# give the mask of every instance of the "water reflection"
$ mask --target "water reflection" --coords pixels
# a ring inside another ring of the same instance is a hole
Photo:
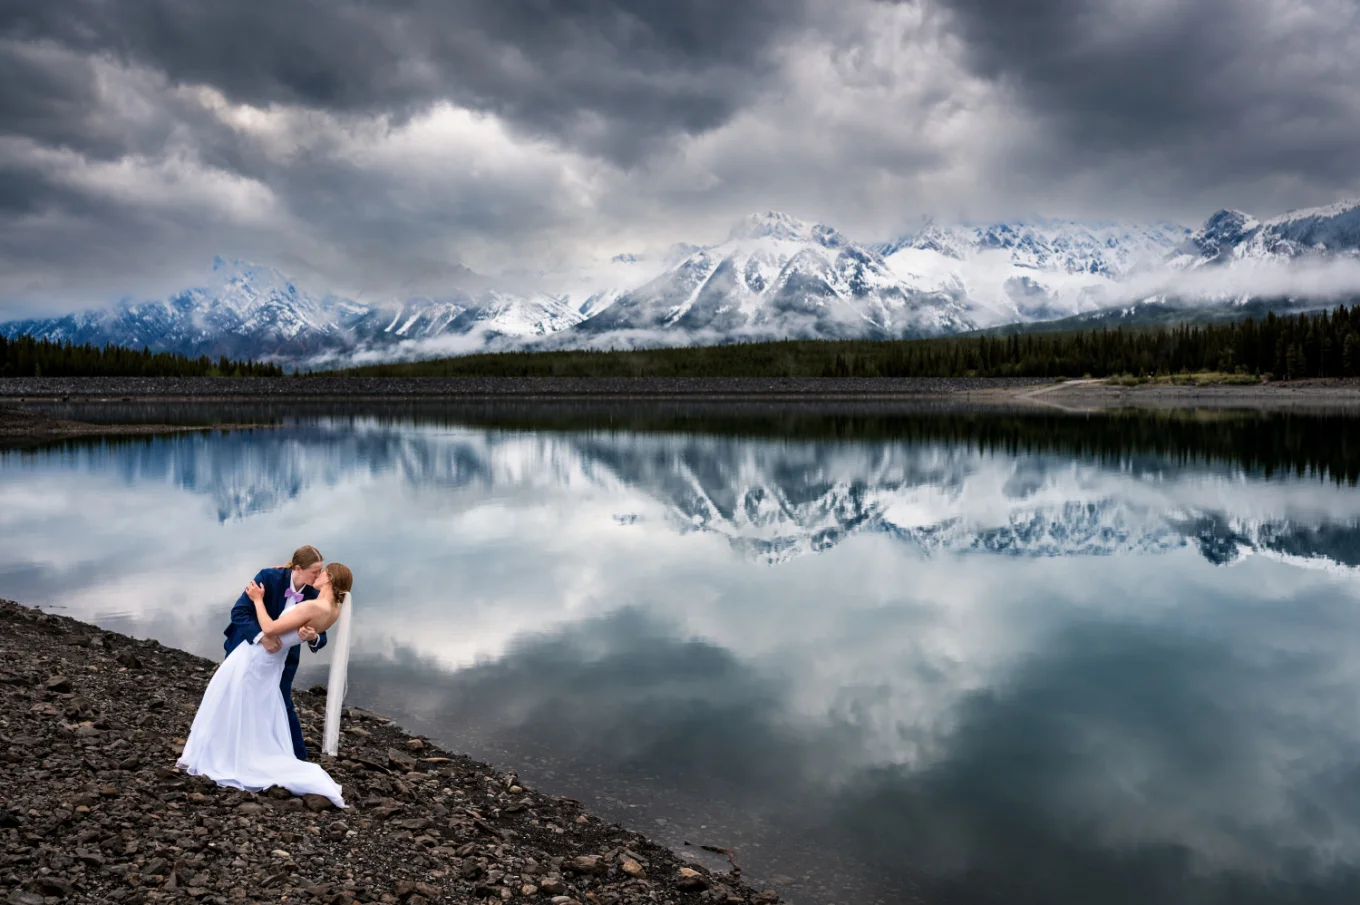
[[[127,485],[168,484],[210,499],[220,523],[272,513],[311,491],[391,478],[411,492],[443,490],[491,493],[578,490],[643,495],[663,513],[672,530],[714,532],[748,557],[772,563],[829,548],[858,532],[883,532],[924,553],[984,552],[1028,556],[1103,555],[1133,551],[1158,552],[1193,544],[1209,560],[1225,564],[1250,551],[1353,567],[1360,542],[1346,499],[1332,500],[1323,483],[1270,484],[1231,464],[1174,465],[1164,456],[1127,457],[1112,468],[1106,460],[1085,461],[1057,454],[1004,455],[940,442],[771,442],[732,437],[620,432],[549,433],[424,427],[359,419],[334,419],[270,429],[68,445],[49,453],[11,454],[9,462],[21,467],[57,462],[61,468],[119,476]],[[619,513],[616,524],[637,524],[638,513]]]
[[[908,668],[885,661],[860,665],[895,681],[843,686],[828,711],[814,716],[800,707],[798,682],[705,641],[678,636],[672,626],[628,610],[518,645],[507,657],[448,676],[443,696],[418,708],[426,725],[464,725],[495,750],[528,754],[541,769],[570,764],[611,799],[661,796],[661,811],[674,819],[675,802],[691,802],[678,832],[650,828],[677,843],[703,823],[722,825],[721,840],[750,854],[755,843],[754,865],[803,877],[812,901],[922,895],[929,901],[1144,902],[1353,902],[1357,883],[1354,693],[1334,686],[1355,680],[1342,644],[1307,664],[1288,646],[1243,643],[1254,630],[1301,635],[1269,616],[1228,637],[1198,637],[1175,626],[1083,619],[1044,632],[1044,643],[1009,659],[997,682],[951,698],[947,725],[922,724],[914,707],[894,715],[906,680],[929,685],[943,678],[912,649]],[[404,691],[431,686],[436,670],[421,670],[403,679],[389,664],[373,669],[386,688]],[[882,744],[885,717],[902,753],[930,742],[926,757],[865,759]],[[1330,629],[1353,637],[1354,618],[1313,612],[1322,619],[1303,637],[1313,642]],[[864,656],[834,639],[817,652],[821,657]],[[875,628],[906,632],[913,619],[888,619]]]
[[[780,881],[794,901],[1351,902],[1360,890],[1356,628],[1360,509],[1348,444],[1317,451],[1312,439],[1354,435],[1350,422],[1274,421],[1030,421],[925,417],[774,436],[571,422],[540,430],[499,419],[345,417],[331,414],[247,432],[71,446],[0,457],[0,593],[213,655],[230,598],[249,573],[305,539],[359,573],[354,696],[458,746],[521,768],[521,775],[667,840],[735,844],[748,871]],[[304,681],[321,675],[325,658],[304,659]]]

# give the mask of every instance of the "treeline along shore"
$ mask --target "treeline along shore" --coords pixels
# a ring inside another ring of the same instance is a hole
[[[1200,372],[1269,380],[1360,377],[1360,305],[1329,311],[1247,319],[1233,322],[1177,326],[1101,327],[1077,330],[988,333],[914,340],[796,340],[619,351],[570,350],[500,352],[307,373],[313,379],[355,378],[800,379],[892,379],[1142,377]],[[23,336],[0,341],[0,377],[272,377],[284,373],[278,363],[245,362],[46,341]]]
[[[1209,371],[1271,379],[1360,376],[1360,306],[1335,310],[1204,325],[1099,328],[1058,332],[1016,332],[1005,335],[987,333],[917,340],[804,340],[623,351],[566,350],[511,352],[378,365],[330,372],[338,375],[377,377],[529,377],[966,378],[1025,378],[1147,376]]]
[[[773,903],[777,897],[742,883],[738,869],[711,872],[630,831],[585,814],[579,802],[538,792],[511,774],[440,749],[424,738],[410,736],[386,718],[357,709],[347,710],[338,759],[322,758],[327,769],[342,785],[349,808],[339,811],[317,795],[299,799],[280,789],[262,795],[226,789],[179,772],[174,765],[215,662],[0,599],[0,901],[8,904],[194,902],[210,905],[251,902],[355,903],[535,903],[539,905],[627,905],[631,903]],[[296,694],[299,715],[311,746],[319,738],[325,703],[324,688]]]
[[[0,333],[0,378],[45,377],[281,377],[285,371],[277,364],[237,361],[222,357],[214,360],[206,356],[192,357],[166,352],[153,352],[146,348],[139,350],[117,346],[99,346],[50,341],[22,335],[9,339]]]

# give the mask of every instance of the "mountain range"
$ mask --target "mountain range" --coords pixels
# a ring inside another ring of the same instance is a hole
[[[1263,220],[1230,209],[1213,213],[1197,231],[1168,222],[1129,224],[1038,221],[952,227],[930,222],[890,242],[862,245],[833,228],[770,211],[746,217],[717,245],[678,245],[656,258],[620,253],[596,273],[542,278],[540,291],[511,291],[476,275],[441,296],[370,302],[310,291],[272,268],[218,258],[203,284],[155,301],[128,302],[109,308],[0,324],[0,333],[100,345],[113,344],[188,354],[264,359],[296,367],[417,358],[514,348],[620,347],[703,344],[770,338],[916,338],[1013,325],[1234,315],[1269,307],[1319,307],[1360,295],[1360,203],[1359,199]]]

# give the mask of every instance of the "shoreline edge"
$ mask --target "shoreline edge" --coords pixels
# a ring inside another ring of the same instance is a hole
[[[283,900],[334,905],[503,902],[575,905],[702,903],[774,905],[778,895],[746,885],[738,868],[715,872],[623,827],[593,817],[575,800],[531,790],[516,777],[408,734],[385,716],[347,707],[340,757],[320,760],[345,789],[347,810],[277,789],[258,794],[229,789],[179,771],[174,764],[215,661],[0,598],[0,894],[5,905],[46,905],[50,902],[110,902],[119,905],[192,900],[206,905]],[[318,739],[326,696],[315,690],[293,692],[305,734]]]

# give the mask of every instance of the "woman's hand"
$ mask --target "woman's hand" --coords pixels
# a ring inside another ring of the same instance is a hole
[[[259,584],[253,580],[246,586],[245,593],[254,603],[262,603],[264,595],[264,588]]]

